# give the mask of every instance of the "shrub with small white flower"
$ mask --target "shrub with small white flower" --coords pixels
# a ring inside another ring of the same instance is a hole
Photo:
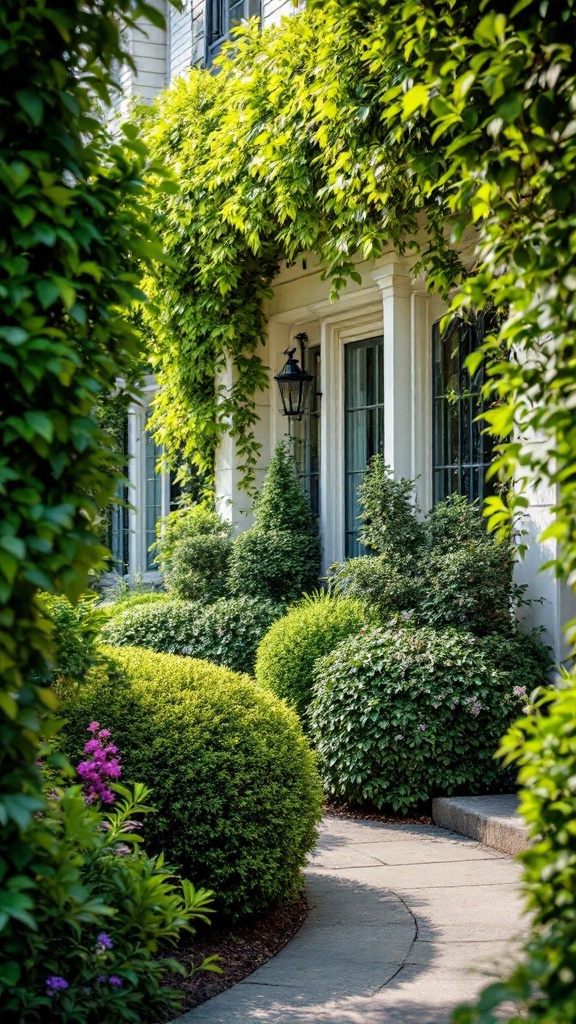
[[[102,1020],[122,1024],[158,1021],[172,1016],[179,1010],[181,995],[165,984],[170,974],[184,971],[176,961],[166,957],[158,958],[159,946],[174,944],[183,931],[194,932],[193,921],[209,921],[212,893],[180,878],[161,856],[149,858],[142,850],[141,822],[134,819],[153,810],[146,803],[150,791],[140,783],[129,789],[120,784],[120,756],[109,731],[92,721],[84,751],[88,757],[77,767],[82,786],[51,777],[46,787],[47,811],[36,817],[36,851],[35,871],[39,884],[35,900],[37,930],[22,929],[8,933],[0,948],[0,1018],[3,1024],[101,1024]],[[212,957],[196,969],[218,969]],[[66,898],[73,888],[75,899]]]
[[[415,628],[398,619],[387,628],[376,627],[341,642],[330,655],[316,663],[314,698],[311,711],[311,730],[320,758],[320,771],[330,797],[405,812],[435,795],[449,795],[455,792],[481,793],[500,788],[505,780],[493,756],[502,735],[527,702],[526,692],[545,682],[549,667],[546,651],[536,637],[513,634],[505,637],[496,633],[483,637],[458,629]]]

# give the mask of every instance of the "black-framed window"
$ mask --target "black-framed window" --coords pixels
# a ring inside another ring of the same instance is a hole
[[[370,458],[374,455],[383,451],[384,437],[384,360],[383,337],[378,336],[345,345],[345,527],[346,535],[345,552],[347,557],[354,557],[366,553],[357,539],[359,508],[357,491]]]
[[[479,314],[474,321],[468,322],[456,316],[442,333],[439,320],[432,327],[432,398],[433,404],[432,421],[433,449],[432,453],[433,497],[434,504],[455,492],[466,497],[469,501],[480,500],[493,490],[494,483],[484,479],[493,457],[494,438],[482,432],[486,425],[476,419],[483,409],[481,392],[484,381],[484,369],[482,365],[472,377],[465,365],[466,357],[481,345],[485,335],[496,330],[497,323],[494,311],[488,310]]]
[[[232,28],[243,20],[255,17],[261,17],[262,5],[261,0],[207,0],[206,5],[207,47],[206,60],[208,67],[220,51]]]
[[[313,346],[306,351],[306,371],[314,375],[308,402],[301,421],[297,423],[294,444],[294,450],[299,480],[309,499],[312,512],[318,517],[320,510],[319,475],[320,471],[320,381],[321,365],[320,346]]]

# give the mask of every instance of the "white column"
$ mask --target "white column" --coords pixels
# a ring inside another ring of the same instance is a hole
[[[248,494],[244,488],[240,486],[243,481],[243,475],[240,471],[235,441],[226,430],[218,444],[215,459],[216,509],[225,519],[233,524],[239,533],[252,524],[253,495]],[[270,459],[270,387],[264,392],[259,392],[255,397],[258,420],[253,428],[255,440],[260,444],[259,463],[256,469],[255,490],[261,486],[264,474]],[[231,389],[234,378],[233,360],[229,359],[225,368],[216,374],[216,387],[225,393]],[[264,362],[267,357],[263,355]]]
[[[405,265],[392,255],[384,264],[373,272],[372,276],[382,291],[383,308],[384,359],[384,461],[393,469],[395,476],[411,477],[413,472],[413,427],[412,404],[413,387],[411,307],[411,279]]]

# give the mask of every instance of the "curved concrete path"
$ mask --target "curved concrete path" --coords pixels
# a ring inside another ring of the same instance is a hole
[[[452,1007],[471,998],[488,981],[495,964],[506,967],[523,929],[518,883],[521,868],[514,860],[477,842],[433,826],[406,826],[326,817],[322,823],[320,841],[306,873],[310,913],[302,928],[281,952],[240,983],[177,1019],[177,1024],[373,1024],[447,1024]]]

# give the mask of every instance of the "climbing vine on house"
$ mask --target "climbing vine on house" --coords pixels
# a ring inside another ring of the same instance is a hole
[[[243,30],[221,60],[218,75],[197,69],[174,83],[143,116],[148,144],[174,170],[175,192],[153,210],[172,261],[148,286],[155,303],[147,312],[152,339],[151,360],[162,387],[151,426],[172,458],[183,446],[185,458],[211,472],[215,445],[224,432],[232,432],[248,487],[259,451],[252,432],[256,420],[255,393],[268,387],[269,376],[258,352],[265,333],[265,309],[280,261],[291,261],[312,250],[324,264],[335,295],[349,280],[358,280],[355,256],[376,257],[390,240],[402,251],[410,242],[423,200],[398,147],[390,148],[390,130],[383,129],[371,70],[364,60],[366,44],[346,13],[331,5],[326,12],[306,11],[261,34],[255,22]],[[433,207],[425,231],[435,252],[450,253],[443,239],[441,209]],[[231,389],[218,384],[228,364],[234,364]]]
[[[522,363],[496,360],[492,370],[498,404],[488,416],[500,439],[518,427],[514,442],[504,447],[495,467],[505,479],[528,475],[559,484],[559,511],[548,533],[562,542],[556,569],[568,577],[576,562],[575,428],[572,413],[575,397],[574,351],[575,217],[574,48],[566,28],[574,19],[574,0],[553,3],[522,0],[512,6],[500,0],[421,2],[413,0],[326,0],[260,34],[256,23],[243,30],[222,59],[218,76],[196,70],[166,91],[146,120],[149,143],[173,168],[177,186],[157,211],[164,242],[175,262],[151,283],[157,306],[151,319],[154,365],[163,388],[155,416],[157,435],[171,453],[184,446],[185,456],[210,472],[217,439],[231,429],[249,483],[257,455],[255,393],[270,381],[257,351],[264,335],[266,300],[280,261],[315,251],[335,294],[359,273],[355,259],[377,257],[390,242],[400,251],[413,248],[431,286],[445,294],[461,283],[452,307],[482,307],[489,301],[511,312],[503,328],[486,343],[528,353]],[[492,498],[492,526],[503,524],[527,500],[517,491],[508,500]],[[457,248],[466,227],[474,229],[473,273],[466,278]],[[218,385],[219,374],[230,362],[235,366],[231,390]],[[546,440],[541,446],[522,441],[535,430]]]

